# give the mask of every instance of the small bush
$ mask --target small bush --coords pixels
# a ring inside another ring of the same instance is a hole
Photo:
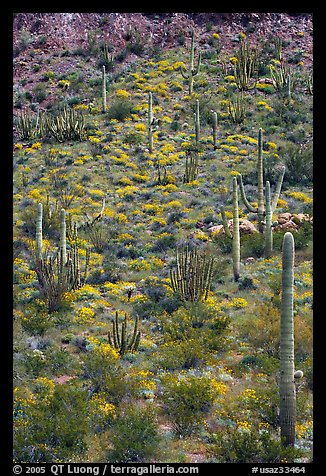
[[[176,431],[180,435],[185,436],[190,435],[197,430],[204,417],[210,412],[214,399],[211,383],[211,379],[205,376],[200,377],[192,376],[183,376],[179,378],[171,375],[167,375],[162,379],[163,391],[161,398],[166,408],[166,410]]]
[[[122,410],[114,422],[111,440],[114,448],[108,454],[108,461],[122,463],[136,463],[147,462],[155,454],[159,440],[159,433],[157,425],[155,412],[152,406],[141,408],[137,405],[133,404]]]
[[[109,108],[108,110],[107,117],[109,119],[115,119],[119,121],[123,121],[128,117],[131,115],[133,106],[131,102],[129,100],[125,99],[116,99]]]

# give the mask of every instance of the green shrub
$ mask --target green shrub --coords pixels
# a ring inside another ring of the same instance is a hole
[[[215,459],[219,463],[278,463],[286,461],[287,463],[292,462],[303,454],[302,450],[295,448],[284,448],[278,439],[265,430],[261,432],[255,429],[223,428],[222,432],[216,433],[211,436],[212,443],[209,448],[209,452]]]
[[[115,119],[119,121],[123,121],[128,117],[131,115],[133,106],[131,102],[131,101],[121,98],[123,99],[116,99],[110,106],[107,113],[107,118],[110,119]]]
[[[130,404],[123,409],[114,422],[111,438],[113,449],[109,451],[107,457],[109,462],[128,463],[135,463],[148,462],[155,453],[160,438],[154,409],[151,405],[141,408],[135,404]]]
[[[205,376],[198,377],[189,375],[177,377],[172,375],[166,375],[162,380],[162,384],[163,388],[162,392],[161,399],[165,406],[166,411],[176,431],[180,435],[185,436],[190,435],[198,429],[203,419],[211,410],[214,400],[210,378]]]
[[[89,379],[91,385],[94,391],[106,393],[112,403],[118,403],[127,392],[127,384],[124,379],[125,375],[125,371],[120,361],[119,354],[108,344],[104,344],[97,342],[91,342],[86,347],[87,352],[84,358],[84,376]]]

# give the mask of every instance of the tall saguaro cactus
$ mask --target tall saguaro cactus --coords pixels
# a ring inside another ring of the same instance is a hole
[[[195,34],[193,29],[192,31],[191,46],[190,57],[190,61],[188,69],[188,72],[186,72],[186,68],[182,66],[180,70],[183,77],[188,80],[188,84],[189,92],[190,96],[193,92],[193,84],[194,78],[199,72],[201,61],[201,53],[199,52],[196,64],[196,67],[195,64]]]
[[[106,93],[106,74],[105,65],[103,65],[102,70],[102,112],[105,113],[107,108]]]
[[[281,441],[284,446],[294,446],[295,440],[296,406],[296,402],[294,359],[294,334],[293,311],[293,305],[294,265],[294,239],[292,233],[286,232],[283,239],[282,260],[282,290],[281,311],[280,334],[280,382],[279,386],[280,400],[280,417]]]
[[[66,214],[65,209],[61,209],[60,214],[60,254],[62,258],[62,263],[63,267],[66,263],[67,261],[67,257],[66,236]]]
[[[197,148],[199,144],[200,132],[200,114],[199,101],[197,98],[196,103],[196,110],[194,114],[195,126],[195,142]]]
[[[152,126],[154,115],[153,117],[152,102],[152,94],[153,93],[149,92],[148,99],[148,142],[149,152],[152,153],[153,151],[153,126]]]
[[[42,241],[42,229],[43,211],[43,207],[41,202],[40,204],[39,202],[37,211],[36,230],[36,260],[41,262],[42,258],[42,250],[43,246]]]
[[[264,231],[265,208],[264,187],[264,181],[263,148],[262,129],[260,127],[258,137],[258,158],[257,162],[258,188],[258,199],[257,197],[258,204],[257,208],[251,205],[246,196],[243,183],[241,174],[239,174],[239,181],[241,196],[244,203],[249,212],[257,213],[258,217],[258,224],[259,230],[262,234]],[[271,206],[272,213],[273,213],[277,205],[283,181],[285,171],[285,167],[283,166],[277,183],[274,195]]]
[[[215,150],[217,147],[217,113],[216,111],[212,111],[213,116],[212,129],[213,129],[212,133],[213,139],[213,144]]]
[[[240,277],[240,238],[239,219],[238,196],[237,185],[237,181],[236,177],[233,177],[232,182],[232,188],[233,210],[233,234],[231,234],[228,226],[225,211],[223,206],[221,210],[223,225],[226,235],[230,238],[232,238],[232,249],[233,271],[234,279],[237,283]]]

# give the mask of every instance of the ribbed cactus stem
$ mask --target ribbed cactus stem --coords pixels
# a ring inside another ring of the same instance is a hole
[[[282,258],[282,290],[281,311],[280,334],[280,385],[279,389],[280,395],[280,417],[281,441],[284,446],[294,446],[295,440],[296,408],[296,395],[294,377],[295,370],[294,365],[294,325],[293,321],[294,273],[294,239],[292,233],[286,232],[283,239]]]
[[[264,220],[265,207],[264,192],[263,164],[263,143],[262,128],[259,128],[258,141],[258,161],[257,165],[258,177],[258,211],[259,229],[262,233],[264,228],[262,223]]]
[[[152,153],[153,151],[153,136],[152,123],[153,119],[152,100],[152,94],[153,93],[149,92],[148,99],[148,142],[149,152]]]
[[[194,115],[195,121],[195,139],[196,147],[197,147],[199,143],[200,133],[200,112],[199,105],[199,101],[197,98],[196,103],[196,111]]]
[[[213,141],[214,149],[218,148],[217,147],[217,112],[214,111],[213,114]]]
[[[238,196],[237,185],[237,181],[236,177],[233,177],[232,182],[233,189],[232,193],[233,199],[233,230],[232,247],[233,269],[234,280],[237,282],[240,276],[240,240],[239,219]]]
[[[42,203],[39,203],[38,206],[37,210],[36,231],[36,259],[39,261],[43,260],[42,259],[42,246],[43,248],[42,239],[42,226],[43,212],[43,208]]]
[[[285,172],[285,166],[282,166],[281,171],[276,187],[274,194],[273,200],[271,206],[272,213],[274,212],[277,206],[283,181]]]
[[[265,230],[265,257],[269,257],[272,255],[273,245],[272,219],[271,197],[270,188],[270,182],[266,181],[265,193],[266,199],[266,213],[265,220],[266,218]]]
[[[60,214],[60,245],[59,243],[60,251],[60,255],[62,258],[62,266],[66,265],[67,260],[66,239],[66,213],[64,209],[61,209]]]
[[[107,107],[106,92],[107,94],[106,87],[106,74],[105,65],[103,65],[102,70],[102,112],[106,112]]]
[[[221,206],[221,210],[222,222],[225,233],[228,238],[232,238],[232,235],[229,229],[227,220],[224,206]]]
[[[190,96],[193,92],[193,81],[194,77],[198,74],[200,66],[201,60],[201,53],[198,54],[198,57],[196,66],[194,66],[195,62],[195,34],[193,29],[192,31],[191,44],[190,57],[190,61],[188,70],[188,74],[182,66],[181,71],[183,77],[188,80],[188,84],[189,92]]]
[[[140,331],[138,331],[138,324],[139,320],[137,316],[136,318],[132,335],[127,335],[127,328],[128,324],[127,319],[127,314],[125,313],[124,319],[121,325],[121,334],[119,328],[118,315],[118,311],[116,311],[114,320],[112,323],[112,335],[110,331],[108,334],[108,338],[110,345],[116,348],[122,357],[126,352],[130,351],[134,351],[138,349],[139,344],[140,340]]]

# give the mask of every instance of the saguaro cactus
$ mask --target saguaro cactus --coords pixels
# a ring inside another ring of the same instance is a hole
[[[237,181],[236,177],[233,177],[232,182],[232,188],[233,210],[233,233],[231,234],[228,226],[224,208],[223,206],[221,210],[223,226],[226,234],[229,238],[232,238],[232,249],[233,271],[234,279],[237,283],[240,277],[240,237],[239,220],[238,197],[238,190]]]
[[[152,153],[153,151],[153,129],[152,125],[154,116],[153,117],[152,104],[152,94],[153,93],[149,92],[148,99],[148,142],[149,152]]]
[[[218,148],[217,147],[217,112],[213,111],[212,110],[213,118],[212,126],[213,130],[212,134],[213,136],[213,141],[214,149]]]
[[[239,174],[239,181],[241,196],[244,203],[249,212],[258,213],[258,224],[259,230],[262,234],[264,231],[265,208],[264,189],[264,180],[263,173],[264,175],[263,156],[263,148],[262,129],[260,127],[258,137],[258,159],[257,164],[258,186],[258,207],[254,207],[247,199],[245,192],[241,174]],[[283,181],[285,171],[285,167],[283,166],[277,183],[276,188],[271,206],[272,213],[273,213],[277,205]]]
[[[67,260],[66,236],[66,214],[64,209],[61,209],[60,214],[60,254],[62,257],[62,263],[63,267],[66,264]]]
[[[282,260],[282,290],[281,311],[280,334],[280,382],[279,386],[280,402],[280,417],[281,441],[284,446],[293,446],[295,441],[296,406],[296,402],[294,358],[294,335],[293,312],[293,305],[294,265],[294,239],[292,233],[286,232],[283,239]]]
[[[36,260],[41,262],[42,258],[42,247],[43,249],[42,240],[42,229],[43,211],[43,207],[41,202],[40,204],[39,202],[37,211],[36,230]]]
[[[194,66],[195,60],[195,34],[193,29],[192,32],[191,46],[190,57],[190,61],[189,65],[188,72],[186,72],[186,68],[182,66],[180,70],[183,77],[188,80],[188,84],[189,92],[190,96],[193,92],[193,84],[194,76],[196,76],[199,72],[201,61],[201,53],[199,52],[197,60],[196,66]]]
[[[200,132],[200,114],[199,101],[197,98],[196,103],[196,110],[194,114],[195,124],[195,142],[197,148],[199,144]]]
[[[121,333],[119,330],[118,311],[116,311],[114,320],[112,323],[112,334],[110,331],[108,334],[108,338],[110,345],[116,348],[121,356],[130,351],[137,351],[140,341],[141,334],[138,328],[139,319],[137,315],[136,317],[133,332],[127,336],[127,315],[125,312],[124,320],[121,326]]]
[[[106,76],[105,65],[103,65],[102,70],[102,111],[103,113],[106,112],[107,107],[106,96]]]

